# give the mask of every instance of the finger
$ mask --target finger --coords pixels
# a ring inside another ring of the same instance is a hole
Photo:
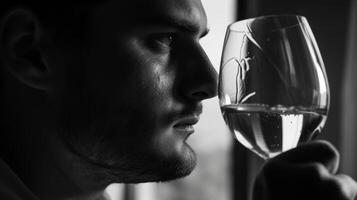
[[[272,199],[280,199],[277,197],[288,196],[294,193],[295,199],[323,199],[346,200],[353,200],[357,195],[357,184],[353,179],[346,175],[341,174],[332,176],[322,163],[310,163],[301,165],[282,163],[276,162],[263,167],[262,171],[258,176],[255,182],[253,196],[257,199],[263,199],[268,196]],[[304,193],[296,193],[296,191],[304,191]]]
[[[283,182],[287,183],[291,180],[293,184],[305,183],[306,184],[315,184],[326,178],[331,177],[331,175],[327,168],[322,164],[318,162],[313,162],[301,164],[295,164],[283,162],[270,162],[272,163],[267,162],[263,167],[260,175],[266,180],[270,182]]]
[[[336,182],[338,187],[341,189],[341,195],[347,197],[347,199],[355,199],[357,196],[357,182],[352,179],[351,177],[344,174],[337,174],[339,175],[335,175],[333,178]]]
[[[330,199],[328,198],[321,198],[331,196],[329,192],[339,197],[340,195],[334,194],[334,191],[340,191],[338,185],[333,183],[338,182],[331,179],[331,175],[324,165],[320,163],[309,163],[302,165],[288,163],[276,162],[264,166],[260,174],[258,174],[254,187],[254,191],[253,196],[257,199],[267,199],[267,198],[276,200],[279,199]],[[335,200],[346,200],[339,198],[332,198]],[[326,191],[324,188],[333,188]],[[325,186],[321,183],[326,183],[326,186]],[[287,197],[292,196],[294,197],[287,198]]]
[[[327,168],[330,173],[335,174],[337,171],[339,163],[339,155],[337,149],[333,145],[326,141],[314,141],[298,146],[298,147],[283,153],[275,157],[270,160],[272,162],[285,162],[293,164],[303,164],[311,162],[318,162],[322,164]]]

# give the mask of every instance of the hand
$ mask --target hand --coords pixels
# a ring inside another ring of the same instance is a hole
[[[323,141],[315,141],[298,147],[271,159],[264,165],[255,182],[253,194],[253,200],[312,200],[352,200],[356,197],[357,191],[357,184],[353,179],[346,175],[340,174],[336,174],[339,162],[339,155],[336,149],[330,143]]]

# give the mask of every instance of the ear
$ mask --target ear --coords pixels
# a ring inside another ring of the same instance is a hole
[[[40,24],[40,22],[34,14],[28,9],[17,8],[17,9],[12,10],[6,14],[2,21],[0,29],[0,53],[3,69],[8,71],[15,79],[31,88],[41,90],[46,90],[50,86],[48,81],[50,73],[46,62],[44,50],[46,49],[43,44],[46,43],[44,31]]]

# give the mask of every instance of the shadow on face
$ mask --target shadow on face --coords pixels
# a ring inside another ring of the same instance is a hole
[[[51,140],[45,138],[58,138],[65,150],[60,152],[74,155],[80,158],[82,165],[87,165],[94,170],[103,171],[102,175],[114,182],[139,182],[168,180],[188,175],[194,168],[196,161],[195,153],[185,141],[194,132],[193,125],[197,122],[202,111],[201,101],[216,95],[216,73],[198,41],[208,32],[206,16],[199,0],[159,0],[122,2],[113,0],[87,6],[86,19],[77,21],[85,24],[81,38],[77,40],[58,36],[56,31],[42,26],[36,15],[26,9],[14,11],[5,22],[2,31],[7,36],[4,50],[3,69],[26,89],[26,94],[41,90],[46,106],[40,105],[37,113],[33,110],[29,116],[35,121],[41,118],[49,121],[45,129],[53,134],[42,134],[51,152],[57,152],[58,145],[51,145]],[[58,165],[63,166],[78,160],[66,155],[56,155],[66,161]],[[14,23],[19,24],[18,28],[14,28]],[[8,81],[8,90],[12,91]],[[34,127],[42,131],[44,128]]]

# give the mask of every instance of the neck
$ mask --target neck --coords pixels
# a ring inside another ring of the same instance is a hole
[[[65,151],[58,141],[54,142],[49,142],[45,140],[46,144],[35,143],[34,141],[13,145],[11,146],[21,146],[21,149],[17,148],[7,152],[2,152],[2,158],[18,176],[24,183],[39,199],[58,200],[79,200],[83,199],[90,200],[94,200],[101,199],[105,188],[109,184],[99,181],[100,178],[94,176],[86,165],[81,163],[78,158]]]
[[[55,113],[60,112],[53,109],[53,105],[48,103],[41,95],[36,97],[30,92],[23,94],[24,90],[20,87],[4,87],[1,91],[0,106],[0,156],[9,166],[29,189],[40,199],[53,200],[78,199],[96,199],[103,194],[103,191],[110,182],[101,181],[105,176],[94,175],[97,169],[89,170],[87,164],[74,156],[63,146],[53,130],[55,126]],[[28,99],[16,98],[12,99],[12,97],[17,97],[28,96]],[[6,84],[12,86],[14,84]],[[16,94],[12,94],[15,90]]]

